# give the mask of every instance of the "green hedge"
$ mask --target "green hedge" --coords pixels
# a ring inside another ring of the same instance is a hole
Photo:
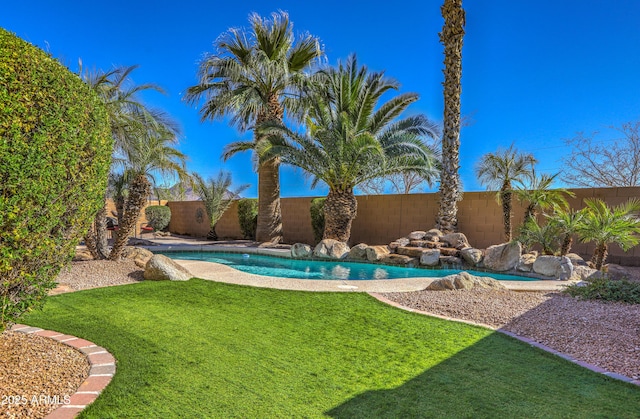
[[[257,227],[258,205],[258,199],[239,199],[237,209],[239,222],[242,233],[245,239],[255,240]]]
[[[315,198],[311,200],[310,209],[311,221],[315,242],[319,243],[323,238],[325,224],[324,205],[327,198]]]
[[[41,50],[0,28],[0,300],[2,307],[0,314],[0,331],[18,319],[20,315],[41,303],[55,282],[59,269],[70,261],[80,237],[86,232],[95,213],[103,204],[112,147],[112,143],[106,111],[101,101],[80,78]]]
[[[145,215],[147,220],[147,224],[152,227],[155,231],[159,231],[165,229],[169,224],[171,217],[171,211],[170,207],[166,206],[149,206],[145,208]]]

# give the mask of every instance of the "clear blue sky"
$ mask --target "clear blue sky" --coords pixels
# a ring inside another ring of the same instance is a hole
[[[37,0],[4,2],[0,15],[0,26],[44,49],[75,71],[80,57],[85,66],[108,70],[114,65],[141,65],[132,75],[136,83],[156,83],[163,87],[169,95],[146,94],[145,102],[164,109],[179,121],[184,133],[179,149],[189,156],[189,169],[207,176],[225,168],[233,173],[234,184],[251,183],[245,196],[257,196],[257,176],[252,170],[250,155],[237,155],[225,163],[220,160],[221,148],[230,141],[252,138],[250,133],[241,134],[222,121],[201,123],[197,108],[190,108],[180,100],[185,89],[194,83],[198,61],[205,52],[212,52],[212,41],[230,27],[246,26],[250,11],[265,15],[277,10],[288,11],[296,32],[305,30],[321,38],[331,64],[356,52],[360,62],[373,70],[383,70],[401,83],[401,92],[416,91],[422,98],[409,109],[411,113],[423,112],[436,121],[442,122],[442,48],[437,37],[443,23],[440,13],[441,0],[368,1],[330,0],[314,2],[286,0],[282,1],[140,1],[82,2]],[[562,140],[580,132],[607,131],[607,127],[640,118],[640,0],[464,0],[467,22],[463,53],[462,113],[473,121],[461,133],[461,174],[465,191],[483,190],[472,170],[481,155],[514,143],[519,150],[532,152],[539,160],[539,172],[556,172],[562,169],[560,157],[567,152]],[[300,172],[285,168],[281,174],[282,196],[311,196],[327,194],[324,187],[311,191]]]

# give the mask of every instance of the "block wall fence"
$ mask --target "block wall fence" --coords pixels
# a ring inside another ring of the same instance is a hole
[[[433,228],[438,206],[438,193],[425,194],[379,195],[357,196],[358,207],[357,216],[352,225],[350,244],[366,243],[370,245],[386,244],[415,230],[427,230]],[[495,192],[465,192],[458,211],[458,230],[465,234],[473,247],[482,248],[503,242],[502,206],[497,203]],[[284,243],[314,243],[309,207],[313,197],[281,198]],[[173,214],[168,229],[173,233],[205,238],[209,230],[209,221],[201,201],[168,202]],[[571,189],[576,197],[567,199],[573,209],[583,208],[583,198],[599,198],[611,205],[618,205],[632,198],[640,198],[640,187]],[[237,206],[235,202],[218,223],[216,231],[220,238],[242,239],[237,216]],[[610,247],[609,262],[640,267],[640,245],[624,253],[618,246],[614,245]],[[524,206],[514,200],[512,225],[515,231],[524,219]],[[571,250],[589,259],[593,253],[594,245],[575,242]]]

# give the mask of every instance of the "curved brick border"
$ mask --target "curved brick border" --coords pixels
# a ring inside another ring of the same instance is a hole
[[[45,419],[69,419],[74,418],[91,403],[96,400],[99,395],[110,382],[116,371],[115,358],[105,349],[83,339],[53,331],[38,328],[20,324],[16,324],[11,329],[11,331],[37,335],[45,337],[61,342],[78,350],[84,354],[90,365],[89,375],[70,398],[70,403],[66,405],[61,405],[46,416]]]
[[[521,336],[506,330],[500,329],[484,324],[449,317],[414,309],[400,304],[386,298],[379,294],[370,292],[369,295],[386,304],[407,311],[447,320],[479,326],[487,328],[504,334],[521,341],[530,345],[551,353],[580,366],[612,378],[636,385],[640,387],[640,381],[623,375],[611,372],[592,364],[576,359],[569,355],[560,352],[550,347],[537,342],[529,338]]]

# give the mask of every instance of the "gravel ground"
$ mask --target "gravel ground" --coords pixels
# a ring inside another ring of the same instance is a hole
[[[89,365],[84,355],[78,351],[62,343],[40,336],[5,331],[0,337],[0,418],[42,418],[61,404],[68,403],[70,397],[88,376]]]
[[[105,260],[97,260],[73,262],[69,267],[62,270],[58,278],[58,288],[56,293],[122,284],[135,283],[143,280],[143,269],[137,266],[133,260],[125,259],[117,262]]]
[[[506,330],[531,339],[578,359],[635,379],[640,379],[640,305],[633,305],[580,300],[558,293],[468,290],[464,291],[423,291],[404,293],[387,293],[383,296],[404,306],[443,316],[475,322]]]

